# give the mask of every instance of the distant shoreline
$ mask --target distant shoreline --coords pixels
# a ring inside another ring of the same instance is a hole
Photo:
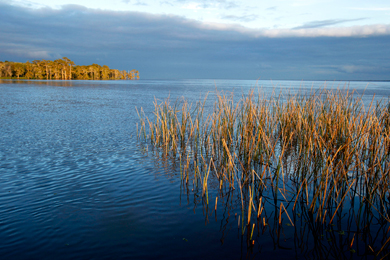
[[[260,81],[298,81],[313,82],[317,81],[330,82],[390,82],[390,80],[343,80],[337,79],[338,80],[333,80],[315,79],[317,80],[309,79],[300,79],[302,80],[294,79],[263,79]],[[0,77],[0,80],[33,80],[54,81],[66,81],[62,79],[46,79],[19,77],[21,78],[13,77]],[[187,79],[155,79],[151,78],[153,79],[142,79],[145,80],[256,80],[254,79],[224,79],[220,78],[216,79],[191,79],[193,78]],[[73,80],[94,80],[92,79],[70,79]],[[116,80],[114,79],[104,79],[107,80]],[[69,82],[69,79],[65,80]]]
[[[66,57],[52,61],[50,60],[35,60],[31,62],[27,61],[26,63],[7,61],[0,61],[0,79],[23,79],[28,80],[32,79],[41,80],[139,80],[139,72],[135,69],[128,71],[125,70],[111,69],[106,65],[101,66],[97,64],[87,65],[75,65],[75,63]]]
[[[28,79],[24,77],[19,78],[19,79],[15,77],[9,78],[11,77],[0,77],[0,80],[15,80],[32,81],[66,81],[93,81],[93,79],[44,79],[30,78]],[[113,80],[111,81],[120,80],[124,80],[122,79],[103,79],[106,80]],[[97,80],[96,78],[95,81]]]

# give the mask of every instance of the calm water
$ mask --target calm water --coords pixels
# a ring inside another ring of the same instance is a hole
[[[390,82],[332,82],[197,80],[160,81],[156,80],[124,81],[74,81],[70,82],[22,81],[4,81],[0,82],[0,254],[2,259],[183,259],[230,259],[251,258],[266,259],[271,255],[277,259],[313,258],[310,252],[298,252],[293,246],[288,250],[275,246],[272,232],[265,232],[250,251],[238,232],[236,212],[240,212],[238,194],[223,198],[218,203],[218,210],[214,213],[214,200],[209,211],[205,208],[199,195],[182,186],[175,162],[156,156],[151,149],[141,145],[136,136],[137,108],[143,107],[147,115],[151,115],[155,98],[161,100],[170,96],[173,101],[182,96],[195,102],[209,93],[209,99],[213,100],[215,90],[228,92],[233,91],[238,97],[252,89],[261,89],[265,95],[281,91],[308,90],[325,87],[329,89],[342,88],[357,89],[359,93],[364,93],[364,100],[369,102],[373,99],[387,99],[390,94]],[[287,230],[285,236],[287,243],[293,233]],[[210,198],[216,198],[211,187]]]

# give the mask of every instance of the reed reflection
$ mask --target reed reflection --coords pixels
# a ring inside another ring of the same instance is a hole
[[[233,224],[237,223],[237,234],[241,241],[243,256],[250,258],[262,251],[262,244],[271,239],[275,250],[292,250],[296,256],[311,259],[350,259],[371,258],[385,259],[390,253],[389,182],[390,156],[390,106],[386,103],[373,103],[365,107],[360,96],[356,96],[353,91],[329,91],[323,90],[309,94],[289,96],[263,100],[260,94],[255,98],[252,92],[237,103],[227,95],[218,93],[212,113],[204,114],[205,99],[192,106],[185,101],[176,102],[173,106],[168,100],[155,104],[155,117],[151,120],[140,112],[139,138],[154,147],[156,155],[167,162],[172,162],[173,168],[180,172],[181,192],[187,199],[187,204],[194,204],[194,210],[201,205],[206,225],[214,213],[215,221],[221,214],[221,244],[226,239]]]

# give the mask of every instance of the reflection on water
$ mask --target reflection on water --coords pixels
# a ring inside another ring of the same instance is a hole
[[[270,179],[257,180],[252,184],[251,180],[244,185],[241,195],[238,185],[232,187],[219,184],[220,177],[217,171],[211,171],[208,183],[211,189],[210,193],[204,194],[201,180],[196,176],[197,172],[192,170],[187,176],[182,169],[180,173],[181,185],[181,202],[193,206],[194,213],[201,209],[206,226],[215,223],[219,223],[220,245],[224,245],[226,239],[230,239],[232,235],[237,237],[236,246],[241,248],[241,258],[252,258],[259,255],[266,256],[285,253],[285,251],[290,252],[288,256],[282,256],[288,259],[292,257],[306,259],[363,259],[386,258],[390,251],[389,237],[390,221],[388,217],[390,201],[386,200],[372,202],[360,196],[348,197],[340,204],[335,194],[328,206],[325,215],[321,215],[320,209],[311,210],[311,194],[297,196],[302,186],[297,182],[289,181],[287,189],[293,193],[278,192],[280,198],[276,198]],[[176,172],[181,168],[185,168],[185,162],[180,163],[170,155],[166,155],[163,149],[155,149],[148,152],[153,154],[158,168],[172,169],[168,172]],[[256,191],[253,197],[254,204],[251,222],[247,208],[250,200],[251,189]],[[284,162],[287,168],[293,162]],[[167,174],[167,178],[172,178],[172,175]],[[243,208],[241,199],[242,195],[244,203]],[[200,171],[207,172],[207,168]],[[346,191],[339,190],[341,194]]]
[[[324,82],[255,81],[203,80],[114,82],[74,81],[20,81],[0,80],[0,253],[4,259],[70,259],[154,258],[165,259],[200,258],[204,259],[229,258],[266,258],[271,255],[277,259],[306,258],[318,258],[321,253],[324,259],[344,258],[373,257],[365,244],[373,245],[377,253],[378,247],[388,235],[380,218],[375,217],[369,222],[360,222],[365,229],[360,233],[354,230],[355,225],[348,214],[340,216],[335,224],[323,227],[314,223],[303,205],[297,205],[297,212],[289,216],[300,225],[290,226],[287,218],[279,225],[273,200],[263,197],[264,211],[257,221],[252,235],[256,243],[252,245],[246,231],[242,237],[242,229],[247,227],[241,223],[241,199],[237,189],[220,189],[217,180],[209,183],[208,204],[200,187],[189,181],[183,183],[179,160],[164,157],[150,146],[140,144],[136,136],[136,124],[139,120],[135,108],[143,107],[146,114],[152,115],[154,98],[162,100],[169,96],[174,100],[182,96],[194,101],[208,93],[211,98],[216,88],[221,91],[235,91],[239,97],[251,88],[261,87],[266,94],[284,88],[310,89],[323,86]],[[349,87],[366,93],[365,99],[371,100],[375,92],[377,98],[387,98],[386,90],[390,83],[376,82],[366,88],[367,82],[350,83]],[[344,87],[344,82],[327,83],[328,88]],[[356,253],[347,250],[352,240]],[[219,197],[215,211],[215,197]],[[348,207],[339,212],[348,213]],[[349,227],[341,229],[339,225]],[[388,252],[387,246],[382,252]]]

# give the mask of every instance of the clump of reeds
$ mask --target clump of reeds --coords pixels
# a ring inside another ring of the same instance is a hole
[[[183,99],[171,105],[168,99],[160,103],[155,101],[154,121],[140,114],[141,126],[138,136],[151,143],[154,147],[160,147],[163,154],[167,156],[179,157],[182,180],[187,183],[192,180],[194,185],[200,187],[208,205],[208,182],[211,176],[221,190],[225,187],[239,190],[241,199],[242,211],[241,217],[243,232],[245,224],[252,240],[254,225],[250,229],[251,219],[260,219],[266,201],[274,205],[279,217],[279,225],[285,215],[294,226],[291,214],[295,214],[298,210],[306,212],[314,222],[331,225],[339,217],[347,201],[354,211],[352,215],[357,230],[364,230],[368,219],[379,217],[389,223],[390,151],[390,105],[381,103],[364,105],[360,96],[354,95],[353,91],[322,91],[284,97],[280,96],[266,100],[259,94],[256,98],[252,91],[236,103],[231,96],[218,93],[212,111],[205,112],[205,99],[192,106]],[[375,253],[384,253],[382,249]]]

